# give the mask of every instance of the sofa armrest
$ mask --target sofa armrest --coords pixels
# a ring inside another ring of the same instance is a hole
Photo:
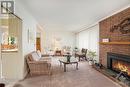
[[[30,69],[36,69],[34,70],[39,69],[37,70],[48,68],[48,69],[51,68],[51,63],[43,62],[44,61],[40,61],[36,62],[29,62],[29,65]]]
[[[47,63],[47,61],[31,61],[27,63],[31,64],[40,64]]]

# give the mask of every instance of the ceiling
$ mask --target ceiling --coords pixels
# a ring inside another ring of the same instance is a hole
[[[54,30],[69,31],[73,32],[80,31],[82,27],[86,27],[91,25],[105,17],[129,5],[130,4],[130,0],[20,0],[23,4],[36,19],[40,25],[42,25],[45,29],[50,30]]]

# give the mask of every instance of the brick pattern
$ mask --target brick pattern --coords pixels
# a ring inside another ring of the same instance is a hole
[[[122,33],[118,30],[114,31],[115,32],[110,32],[110,28],[115,25],[119,24],[120,22],[126,18],[130,17],[130,8],[127,8],[127,9],[123,11],[108,18],[104,20],[99,23],[100,27],[100,42],[101,42],[103,38],[110,38],[110,41],[130,41],[130,34],[126,35],[120,34]],[[130,55],[130,45],[104,45],[100,44],[100,61],[106,68],[107,64],[107,52],[119,53],[120,54]]]

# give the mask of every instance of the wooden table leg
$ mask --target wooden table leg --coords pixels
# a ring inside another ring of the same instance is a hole
[[[60,60],[60,68],[62,66],[62,62]]]
[[[76,68],[78,71],[78,61],[76,64]]]
[[[66,72],[66,64],[64,64],[64,72]]]

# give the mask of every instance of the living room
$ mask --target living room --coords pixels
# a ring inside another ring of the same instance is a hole
[[[6,1],[1,1],[0,26],[0,44],[1,42],[0,51],[0,87],[63,87],[98,87],[130,87],[130,38],[130,0],[109,0],[93,1],[89,0],[81,1],[65,1],[53,0],[55,1],[47,0],[32,1],[30,0],[18,0]],[[8,6],[10,3],[12,7]]]

